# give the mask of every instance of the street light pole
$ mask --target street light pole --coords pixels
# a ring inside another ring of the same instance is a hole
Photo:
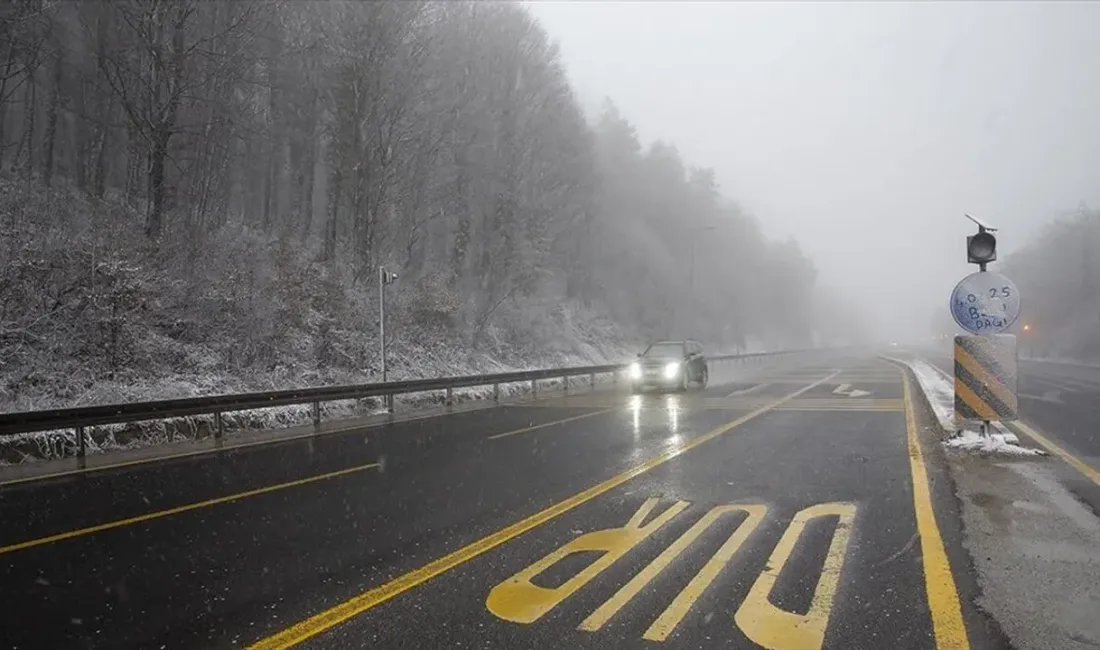
[[[379,329],[380,351],[382,381],[385,382],[387,378],[386,357],[385,318],[385,300],[386,272],[384,266],[379,266]]]
[[[692,304],[693,309],[697,306],[698,301],[695,289],[695,282],[696,238],[699,233],[716,230],[716,226],[712,225],[699,226],[689,231],[689,294]]]
[[[381,366],[382,381],[387,382],[387,376],[386,353],[387,353],[385,323],[385,287],[393,282],[397,279],[397,274],[386,270],[384,266],[379,266],[379,334]],[[393,412],[393,398],[391,394],[386,397],[387,411]]]
[[[694,301],[695,295],[695,237],[694,232],[690,239],[689,248],[689,288],[690,294]]]

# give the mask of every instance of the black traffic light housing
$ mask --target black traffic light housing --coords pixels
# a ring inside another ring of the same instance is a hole
[[[987,264],[997,259],[996,248],[996,238],[993,234],[997,229],[982,222],[968,214],[964,215],[978,225],[979,231],[974,235],[967,236],[967,255],[969,263],[978,264],[981,270],[985,272]]]

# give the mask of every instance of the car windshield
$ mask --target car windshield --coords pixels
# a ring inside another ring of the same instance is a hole
[[[645,357],[681,357],[684,353],[684,344],[681,342],[664,342],[653,344],[649,346],[642,356]]]

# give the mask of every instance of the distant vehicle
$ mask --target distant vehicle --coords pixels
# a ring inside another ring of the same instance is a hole
[[[633,393],[637,394],[650,387],[666,390],[686,391],[691,384],[696,384],[702,388],[706,387],[709,377],[709,371],[707,361],[700,343],[688,340],[680,341],[662,341],[651,344],[627,370]]]

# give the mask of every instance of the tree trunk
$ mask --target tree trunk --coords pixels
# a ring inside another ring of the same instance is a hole
[[[303,223],[303,228],[301,237],[303,241],[309,238],[313,217],[313,207],[317,150],[316,139],[313,133],[310,133],[305,156],[302,162],[300,171],[302,180],[301,218]]]
[[[151,155],[149,175],[149,190],[151,197],[151,205],[147,217],[145,227],[145,233],[147,237],[156,239],[161,233],[165,203],[165,165],[167,154],[168,143],[171,133],[163,124],[155,133]]]
[[[134,205],[141,198],[146,197],[141,180],[145,175],[146,157],[140,143],[141,135],[137,126],[132,123],[127,127],[127,151],[126,184],[125,193],[128,204]]]
[[[56,136],[57,121],[60,99],[62,75],[62,65],[63,61],[60,49],[54,58],[53,83],[52,92],[47,111],[47,120],[43,145],[43,181],[46,187],[50,187],[54,169],[54,152]]]
[[[331,262],[335,257],[337,224],[342,187],[342,175],[338,168],[333,168],[330,178],[330,186],[328,190],[328,213],[325,225],[322,250],[322,260]]]
[[[17,167],[25,149],[26,157],[22,162],[27,176],[33,171],[34,163],[34,140],[36,108],[36,95],[35,72],[32,67],[28,72],[24,97],[23,115],[24,121],[22,137],[15,157]]]

